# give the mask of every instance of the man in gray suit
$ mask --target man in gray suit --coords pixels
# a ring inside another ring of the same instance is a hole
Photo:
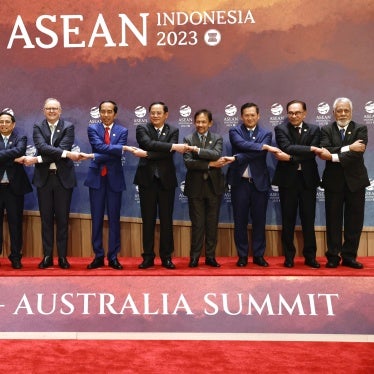
[[[189,213],[192,225],[191,246],[189,267],[197,267],[203,246],[205,236],[205,264],[214,267],[221,267],[215,257],[215,251],[217,243],[217,231],[221,201],[222,195],[224,191],[224,176],[221,170],[223,166],[230,162],[221,156],[222,152],[223,139],[220,135],[210,132],[209,129],[213,124],[212,113],[206,109],[202,109],[195,113],[194,118],[195,127],[196,131],[186,137],[183,142],[191,146],[192,151],[184,153],[184,160],[187,170],[184,193],[188,197],[189,207]]]

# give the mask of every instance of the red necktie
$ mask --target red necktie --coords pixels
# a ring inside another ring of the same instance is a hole
[[[110,144],[110,140],[109,127],[105,127],[105,131],[104,140],[105,144]],[[104,165],[101,171],[101,176],[105,176],[107,173],[107,169],[106,165]]]

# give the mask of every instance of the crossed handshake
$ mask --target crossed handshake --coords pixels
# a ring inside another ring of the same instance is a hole
[[[74,161],[81,161],[90,159],[94,158],[94,154],[92,153],[90,154],[82,152],[75,152],[69,151],[66,153],[66,157]],[[35,164],[39,162],[37,156],[22,156],[15,159],[14,158],[14,162],[16,162],[22,164],[26,166],[30,166]]]

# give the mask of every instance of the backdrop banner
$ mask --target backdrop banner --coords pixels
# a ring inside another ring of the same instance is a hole
[[[374,81],[374,50],[372,46],[374,2],[369,0],[312,1],[306,2],[302,0],[220,1],[191,0],[187,2],[112,0],[108,1],[92,0],[41,1],[3,0],[2,7],[4,16],[0,21],[1,86],[0,95],[0,109],[9,108],[14,111],[18,127],[23,128],[28,137],[27,155],[36,154],[32,139],[33,124],[43,119],[42,107],[46,98],[55,97],[62,103],[62,116],[76,124],[75,151],[92,152],[87,137],[87,126],[99,120],[98,105],[102,100],[115,100],[119,105],[118,121],[129,130],[128,144],[137,146],[135,135],[136,125],[147,123],[149,103],[162,100],[169,106],[169,123],[180,128],[179,142],[194,129],[193,115],[200,108],[212,110],[214,123],[212,130],[221,134],[225,140],[224,155],[231,155],[227,131],[240,122],[240,106],[247,101],[259,104],[262,126],[272,129],[286,119],[285,103],[295,98],[307,102],[307,122],[324,126],[333,120],[332,105],[335,98],[345,96],[353,100],[353,119],[369,128],[369,142],[365,155],[371,184],[366,191],[365,226],[374,226],[374,147],[373,143],[374,111],[373,85]],[[121,215],[125,217],[140,217],[139,195],[133,180],[138,160],[132,154],[124,154],[123,161],[127,186],[123,198]],[[74,191],[71,212],[90,213],[88,190],[83,184],[89,161],[75,163],[78,183]],[[187,199],[183,194],[186,171],[181,154],[175,154],[178,181],[174,219],[189,221]],[[280,207],[277,187],[271,189],[267,218],[267,224],[280,224]],[[220,219],[222,223],[233,221],[229,187],[223,198]],[[324,193],[320,188],[317,199],[316,225],[325,226]],[[25,210],[39,210],[35,191],[26,196]],[[276,164],[275,157],[268,155],[268,165],[272,174]],[[28,167],[28,175],[32,178],[34,168]],[[324,162],[318,161],[321,174]]]

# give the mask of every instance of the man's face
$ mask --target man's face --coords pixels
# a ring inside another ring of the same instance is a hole
[[[59,102],[55,100],[50,100],[45,103],[44,108],[44,114],[48,122],[53,124],[57,122],[59,119],[61,115],[61,107]]]
[[[202,113],[196,117],[195,124],[196,131],[200,134],[205,134],[209,129],[212,125],[213,123],[211,120],[210,123],[208,117],[206,114]]]
[[[100,116],[101,120],[105,127],[106,126],[110,126],[114,121],[116,117],[116,114],[114,110],[114,104],[107,102],[109,103],[103,103],[100,108]]]
[[[290,105],[289,104],[287,115],[288,113],[288,119],[290,123],[294,126],[298,126],[302,123],[306,116],[306,110],[305,112],[301,103],[294,103]]]
[[[260,116],[256,111],[256,107],[250,107],[244,109],[242,114],[241,117],[244,124],[247,128],[252,129],[256,126],[260,118]]]
[[[12,132],[15,126],[15,122],[12,122],[12,120],[10,116],[6,114],[4,114],[0,116],[0,133],[4,136],[9,136]]]
[[[165,122],[168,117],[168,112],[166,112],[165,114],[163,105],[159,104],[154,104],[150,109],[150,120],[154,127],[159,128],[163,126]]]
[[[334,111],[334,115],[337,122],[341,125],[345,125],[349,123],[351,121],[352,117],[352,112],[350,104],[347,102],[339,101],[336,106],[335,110]]]

